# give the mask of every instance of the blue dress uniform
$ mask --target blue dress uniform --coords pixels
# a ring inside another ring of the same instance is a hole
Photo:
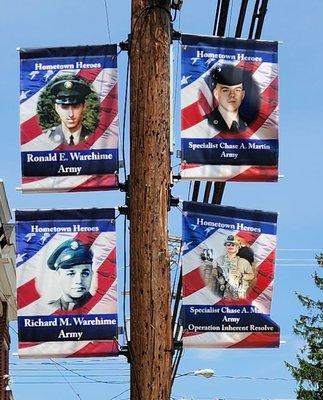
[[[76,239],[69,239],[58,246],[48,259],[47,264],[50,269],[56,271],[60,269],[67,269],[82,265],[91,265],[91,269],[92,271],[93,254],[90,248],[80,240]],[[71,301],[64,300],[63,296],[56,300],[49,302],[50,305],[57,309],[66,310],[72,310],[83,307],[92,296],[88,290],[81,296]]]

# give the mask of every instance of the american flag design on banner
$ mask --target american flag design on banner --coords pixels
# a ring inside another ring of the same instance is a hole
[[[277,213],[249,210],[191,202],[184,202],[183,211],[183,247],[182,252],[183,298],[182,314],[183,326],[183,343],[185,347],[234,348],[247,348],[278,347],[280,338],[279,327],[270,317],[275,265],[276,235]]]
[[[118,158],[118,97],[117,74],[117,45],[102,45],[100,46],[87,46],[35,49],[20,49],[20,132],[22,175],[22,192],[61,192],[107,190],[117,188]],[[70,112],[73,107],[79,109],[79,114]]]
[[[114,356],[118,354],[117,336],[118,332],[117,304],[116,249],[115,216],[114,209],[74,209],[70,210],[54,210],[16,211],[16,247],[17,303],[19,348],[18,353],[20,358],[79,357],[95,357]]]
[[[277,181],[278,177],[278,65],[277,42],[272,42],[187,35],[182,35],[181,123],[181,167],[180,174],[183,179],[221,181]]]

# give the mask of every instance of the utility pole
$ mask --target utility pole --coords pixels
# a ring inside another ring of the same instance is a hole
[[[169,199],[170,175],[170,122],[169,53],[171,40],[169,2],[164,0],[132,0],[132,33],[130,43],[131,86],[130,95],[130,125],[131,137],[130,144],[131,170],[129,194],[130,198],[130,298],[131,320],[130,326],[131,400],[169,400],[171,388],[172,335],[171,328],[170,293],[170,274],[168,248],[167,215]]]

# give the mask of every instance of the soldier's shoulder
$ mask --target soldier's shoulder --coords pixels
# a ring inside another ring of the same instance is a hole
[[[88,138],[91,134],[92,132],[83,125],[82,126],[82,127],[80,135],[80,140],[84,140],[88,139]]]
[[[56,126],[43,130],[43,134],[48,135],[46,136],[50,136],[54,134],[58,129],[60,125]]]
[[[58,144],[62,143],[64,141],[64,137],[61,125],[58,125],[45,130],[43,132],[47,138],[54,142]]]
[[[58,308],[62,306],[61,305],[60,299],[56,299],[58,300],[53,300],[47,303],[50,305]]]

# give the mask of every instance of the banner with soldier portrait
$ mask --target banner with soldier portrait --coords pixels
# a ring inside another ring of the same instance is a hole
[[[22,192],[53,192],[86,191],[115,189],[117,185],[118,159],[118,100],[117,77],[117,45],[102,45],[100,46],[85,46],[37,49],[20,49],[20,129],[22,180]]]
[[[277,213],[268,212],[192,202],[183,202],[183,247],[182,251],[183,297],[182,315],[183,325],[183,343],[185,347],[249,348],[279,347],[279,326],[271,320],[270,315],[275,265]]]
[[[277,181],[278,177],[278,65],[277,42],[260,41],[229,38],[182,35],[181,126],[181,169],[180,174],[183,179],[222,181]]]
[[[91,357],[114,356],[118,354],[117,337],[118,333],[117,300],[115,209],[98,209],[44,210],[16,211],[16,242],[17,310],[19,345],[18,355],[23,358],[74,357]]]

